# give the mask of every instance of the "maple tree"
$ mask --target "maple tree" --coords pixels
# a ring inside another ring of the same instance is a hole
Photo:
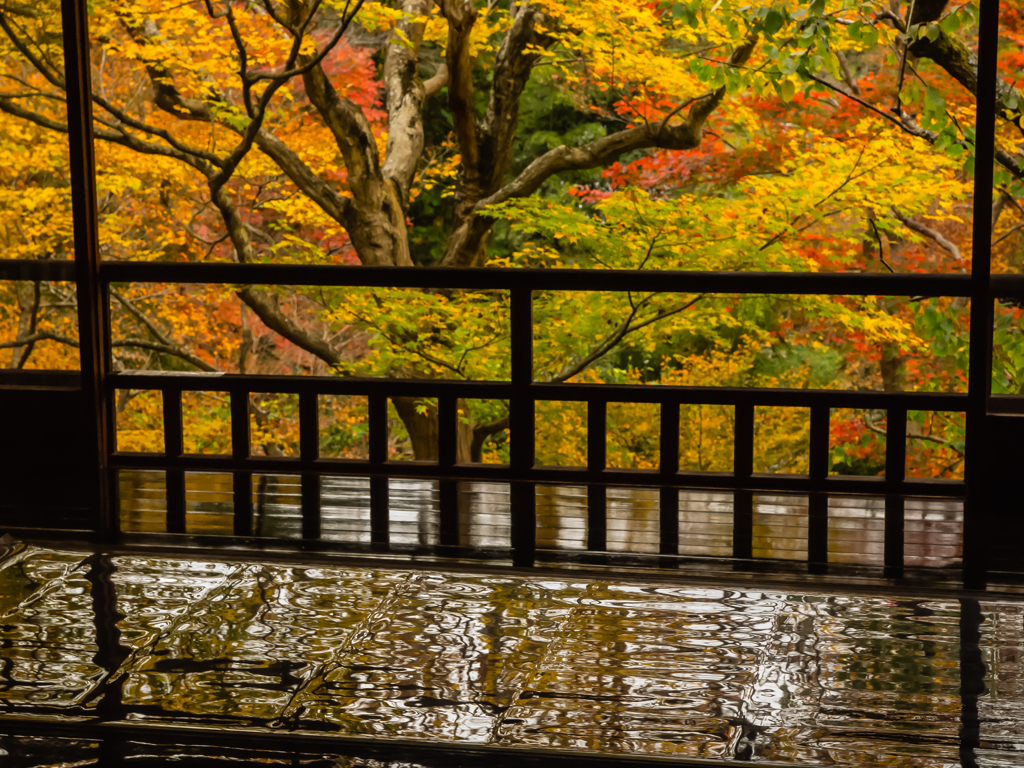
[[[504,4],[469,0],[188,2],[132,1],[91,5],[101,249],[107,259],[481,267],[805,271],[969,271],[977,6],[940,0],[910,3],[839,0],[767,3],[540,0]],[[534,297],[536,376],[543,381],[964,390],[968,307],[963,301],[881,298],[634,294],[541,294]],[[115,362],[120,367],[492,379],[508,377],[508,294],[483,292],[132,284],[112,288]],[[69,258],[71,246],[58,5],[0,4],[0,176],[0,222],[6,258]],[[74,366],[73,293],[66,285],[6,284],[0,324],[10,367]],[[1009,7],[1003,14],[995,269],[1020,270],[1024,164],[1015,149],[1022,103],[1012,77],[1020,68],[1020,11]],[[955,474],[962,458],[962,424],[925,414],[911,424],[911,473]],[[885,419],[869,413],[833,417],[834,471],[877,473]],[[501,402],[462,403],[460,461],[507,459],[508,413]],[[729,412],[707,410],[685,424],[683,459],[697,470],[728,469]],[[611,421],[610,456],[622,466],[655,466],[657,421],[635,404]],[[399,398],[393,402],[395,455],[437,458],[435,404]],[[766,471],[801,471],[802,413],[761,416]],[[997,312],[996,392],[1020,391],[1024,362],[1019,307]],[[281,399],[253,398],[254,446],[286,453],[294,439],[294,410]],[[159,404],[127,393],[118,408],[136,420],[126,447],[158,449]],[[585,446],[542,419],[537,453],[542,461],[581,463]],[[359,424],[359,403],[341,400],[331,405],[336,424]],[[347,428],[337,450],[357,450],[366,433]],[[225,450],[213,433],[195,450]]]

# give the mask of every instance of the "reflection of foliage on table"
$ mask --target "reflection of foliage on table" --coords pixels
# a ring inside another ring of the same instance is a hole
[[[158,261],[619,269],[958,272],[970,270],[976,5],[942,2],[896,3],[822,0],[812,3],[539,0],[505,5],[469,0],[188,2],[135,0],[90,6],[101,245],[104,258]],[[535,303],[536,369],[539,380],[712,385],[964,390],[968,305],[962,301],[644,293],[541,293]],[[417,291],[134,284],[112,291],[115,367],[125,368],[487,379],[508,377],[508,297],[504,292]],[[0,235],[6,258],[67,259],[72,253],[59,6],[45,2],[0,6]],[[58,284],[14,283],[0,288],[0,361],[13,368],[75,367],[74,292]],[[994,269],[1020,270],[1023,217],[1019,133],[1021,12],[1003,11]],[[508,415],[501,403],[461,402],[459,460],[507,459]],[[708,470],[729,468],[729,415],[683,411],[683,465]],[[624,466],[647,467],[657,463],[656,423],[637,408],[614,417],[609,455]],[[437,410],[399,397],[392,418],[396,450],[436,459]],[[883,438],[879,422],[854,417],[836,432],[832,463],[844,471],[877,473],[871,440]],[[939,446],[920,453],[920,472],[954,472],[961,443],[953,423],[932,417],[910,427],[910,444]],[[998,314],[996,392],[1019,392],[1024,383],[1018,309],[1004,306]],[[257,450],[288,450],[293,416],[253,403]],[[766,430],[765,466],[793,469],[802,427],[784,420]],[[576,435],[542,425],[538,453],[579,461]],[[365,440],[357,431],[329,438],[342,453]],[[339,411],[340,423],[363,423]]]

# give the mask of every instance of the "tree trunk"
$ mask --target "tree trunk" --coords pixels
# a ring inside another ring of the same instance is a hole
[[[439,434],[438,411],[435,405],[429,403],[423,411],[423,399],[408,397],[397,397],[392,400],[398,413],[409,434],[415,459],[422,461],[439,461]],[[461,414],[469,412],[463,400],[458,400],[458,410],[460,414],[457,430],[457,463],[471,463],[472,424],[464,422]]]
[[[15,285],[15,292],[20,312],[19,323],[16,339],[21,340],[33,335],[36,331],[41,296],[40,281],[29,282],[17,281]],[[34,348],[34,342],[21,347],[15,347],[12,351],[12,356],[9,367],[13,369],[22,369],[25,365]]]
[[[884,392],[899,392],[904,390],[904,384],[903,380],[905,357],[899,354],[898,348],[893,345],[885,344],[882,349],[882,357],[880,361],[880,370]]]

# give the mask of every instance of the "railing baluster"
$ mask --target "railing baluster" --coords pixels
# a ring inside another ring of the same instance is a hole
[[[250,455],[249,410],[249,392],[243,389],[235,388],[230,391],[231,437],[233,458],[237,460],[247,459]],[[235,535],[246,536],[253,536],[252,472],[236,471],[233,475],[233,522]]]
[[[457,464],[458,450],[458,401],[453,397],[441,397],[438,403],[438,438],[439,464],[443,467],[452,468]],[[439,482],[440,527],[440,544],[447,546],[458,546],[459,539],[458,480],[442,478]]]
[[[601,474],[606,469],[607,453],[606,441],[607,433],[607,403],[602,400],[592,400],[587,403],[587,472],[588,482],[587,495],[588,517],[587,546],[590,551],[605,551],[607,547],[607,490],[605,485],[599,482]]]
[[[388,422],[387,400],[386,396],[373,394],[368,397],[369,459],[371,466],[376,469],[382,469],[387,460],[388,446]],[[370,478],[370,515],[371,543],[380,546],[389,545],[389,486],[387,477],[375,475]]]
[[[168,459],[180,459],[184,453],[183,442],[182,399],[181,390],[176,388],[164,388],[162,392],[164,423],[164,433],[165,453]],[[169,533],[186,533],[185,496],[185,474],[183,469],[172,466],[166,470],[166,528]]]
[[[884,564],[887,575],[898,576],[902,574],[904,563],[904,512],[904,498],[902,494],[888,493],[885,499],[884,550]],[[886,413],[886,465],[885,474],[887,483],[892,488],[905,481],[907,411],[903,408],[889,408]]]
[[[677,475],[679,466],[680,440],[680,409],[678,401],[660,403],[660,472],[663,480],[667,481]],[[660,490],[660,498],[659,553],[663,555],[676,555],[679,551],[679,488],[664,485]]]
[[[824,483],[827,479],[829,467],[829,437],[830,409],[826,406],[814,406],[811,410],[809,457],[809,476],[820,490],[814,490],[809,494],[808,523],[808,561],[812,572],[821,572],[827,568],[828,554],[828,497],[824,489]]]
[[[510,461],[513,469],[525,472],[533,468],[535,463],[535,403],[531,391],[533,384],[533,302],[532,291],[527,283],[512,288],[510,292],[510,308],[511,348],[510,355],[512,391],[509,405],[510,417]],[[533,482],[511,482],[510,487],[510,532],[514,566],[527,567],[534,565],[536,546],[536,490]]]
[[[752,557],[753,518],[753,494],[749,489],[753,468],[754,410],[753,401],[748,400],[735,404],[734,449],[734,474],[740,487],[734,492],[733,537],[733,557],[740,559],[748,559]]]
[[[536,548],[536,488],[533,482],[511,482],[510,487],[511,543],[513,550],[513,564],[518,567],[528,567],[534,564]]]
[[[300,458],[304,471],[301,476],[302,520],[302,534],[304,539],[319,539],[321,535],[321,509],[320,476],[312,471],[319,456],[319,423],[318,400],[316,393],[303,391],[299,395]]]

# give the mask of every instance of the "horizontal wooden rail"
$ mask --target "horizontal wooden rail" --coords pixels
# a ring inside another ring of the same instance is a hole
[[[835,408],[884,409],[898,406],[909,410],[960,411],[966,406],[967,395],[962,393],[890,392],[854,390],[771,389],[725,387],[681,387],[660,385],[556,384],[538,382],[528,385],[529,396],[537,400],[591,402],[663,403],[727,405],[747,403],[759,406],[797,407],[825,406]],[[184,391],[213,391],[242,393],[347,395],[352,396],[418,397],[427,398],[448,396],[479,399],[510,399],[518,390],[509,382],[422,379],[244,375],[238,374],[123,371],[109,375],[107,381],[108,389],[161,390],[170,387]]]
[[[483,269],[215,263],[104,262],[99,269],[104,282],[197,283],[252,285],[312,285],[416,289],[437,288],[476,290],[507,290],[518,286],[538,291],[627,291],[738,294],[823,295],[880,295],[926,297],[970,297],[971,275],[957,274],[819,273],[803,272],[709,272],[487,268]],[[73,281],[76,275],[74,261],[0,260],[0,280],[30,280]],[[1024,298],[1024,275],[992,275],[992,294],[997,297]]]
[[[882,477],[831,476],[819,479],[797,474],[755,474],[747,478],[738,478],[731,473],[679,471],[671,474],[656,470],[609,469],[591,470],[585,467],[537,466],[527,470],[492,464],[459,464],[448,466],[419,461],[390,461],[383,464],[347,459],[320,459],[308,462],[298,458],[271,458],[259,456],[241,459],[225,455],[190,455],[171,456],[153,453],[113,453],[111,465],[117,469],[164,470],[222,473],[235,472],[282,475],[314,474],[365,477],[387,477],[417,479],[449,479],[483,482],[527,482],[540,485],[554,484],[607,485],[651,488],[666,487],[718,490],[746,489],[755,491],[800,494],[815,492],[862,495],[897,494],[907,496],[946,498],[962,498],[964,485],[961,480],[919,479],[888,481]]]

